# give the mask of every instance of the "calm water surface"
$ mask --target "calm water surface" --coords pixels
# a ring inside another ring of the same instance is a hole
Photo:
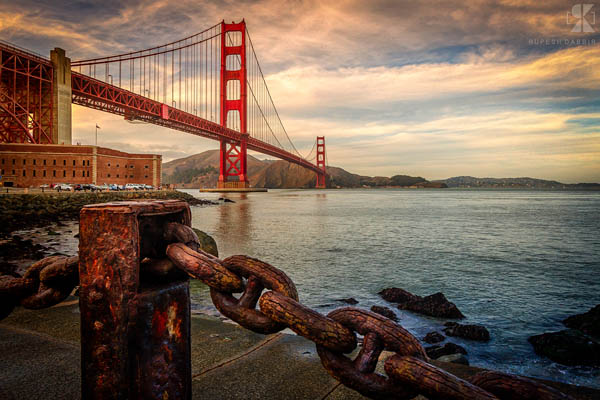
[[[268,193],[232,194],[226,196],[236,202],[213,207],[193,207],[193,226],[212,234],[218,244],[221,258],[235,254],[245,254],[262,259],[285,271],[295,282],[302,302],[324,313],[341,305],[336,299],[354,296],[365,309],[375,304],[390,306],[377,295],[382,288],[396,286],[420,295],[426,295],[441,291],[467,315],[466,323],[484,324],[490,331],[492,340],[484,344],[451,338],[468,349],[471,364],[517,373],[596,387],[600,387],[600,369],[562,366],[536,355],[526,339],[531,335],[565,328],[559,321],[570,315],[583,312],[600,302],[600,193],[539,191],[478,190],[273,190]],[[429,331],[442,328],[444,321],[396,310],[402,325],[421,338]],[[197,308],[211,308],[206,288],[198,283],[193,290],[193,300]],[[216,199],[219,195],[187,190],[195,196]]]

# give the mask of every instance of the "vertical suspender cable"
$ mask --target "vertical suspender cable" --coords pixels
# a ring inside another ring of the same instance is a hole
[[[177,108],[182,109],[181,100],[181,49],[178,50],[179,61],[178,68],[179,82],[178,97]]]
[[[208,58],[208,42],[206,42],[204,52],[205,50],[204,65],[204,73],[205,91],[204,95],[205,115],[205,119],[208,119],[208,90],[207,92],[208,84],[207,80],[208,74],[208,66],[207,62]]]
[[[171,104],[169,105],[173,106],[173,102],[175,101],[174,94],[174,60],[175,56],[174,51],[174,45],[172,46],[171,57]]]
[[[211,78],[210,76],[211,90],[210,88],[211,94],[210,92],[211,100],[210,102],[211,106],[211,115],[210,120],[214,121],[213,116],[214,111],[213,100],[213,68],[214,70],[213,55],[214,50],[213,47],[213,40],[211,40],[210,64],[211,66]]]

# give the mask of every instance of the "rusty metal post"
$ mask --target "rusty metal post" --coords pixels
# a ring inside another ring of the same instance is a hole
[[[162,233],[164,225],[170,221],[190,226],[191,216],[187,203],[176,200],[169,201],[123,202],[84,206],[80,214],[80,293],[82,370],[82,399],[191,399],[190,301],[187,277],[175,274],[156,281],[140,279],[140,264],[145,258],[164,259],[166,245]]]

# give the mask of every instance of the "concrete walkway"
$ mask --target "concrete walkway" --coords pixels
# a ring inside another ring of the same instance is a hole
[[[233,324],[224,323],[217,318],[195,315],[192,319],[192,366],[194,399],[366,399],[361,395],[341,385],[327,374],[321,365],[313,343],[295,335],[279,334],[265,336],[253,333]],[[10,316],[0,323],[0,399],[80,399],[79,310],[76,299],[49,309],[34,311],[19,308]],[[599,391],[557,384],[561,390],[567,390],[581,399],[599,399]],[[456,374],[464,376],[474,373],[476,368],[445,364],[440,365]]]

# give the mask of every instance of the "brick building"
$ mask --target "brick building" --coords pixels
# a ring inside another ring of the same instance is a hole
[[[117,184],[122,185],[128,183],[146,184],[158,187],[161,183],[161,155],[147,154],[132,154],[96,146],[40,144],[0,143],[0,167],[1,183],[6,186],[25,187],[37,187],[42,184],[63,183],[77,184],[90,183],[101,185],[106,184]]]

